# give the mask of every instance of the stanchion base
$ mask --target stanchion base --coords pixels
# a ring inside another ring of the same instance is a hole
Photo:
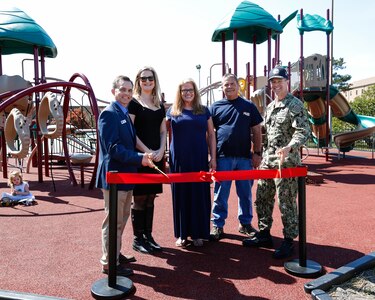
[[[300,259],[296,259],[291,261],[284,263],[284,269],[290,274],[301,277],[308,278],[314,278],[319,276],[322,272],[322,266],[316,262],[310,260],[306,260],[306,266],[304,267],[300,266]]]
[[[96,299],[122,299],[126,296],[130,295],[135,292],[135,288],[132,281],[126,277],[120,276],[116,276],[116,284],[113,288],[108,285],[108,278],[104,278],[97,281],[92,285],[91,290],[91,295]]]

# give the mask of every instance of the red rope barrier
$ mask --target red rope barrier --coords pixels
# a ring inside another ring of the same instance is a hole
[[[239,180],[262,179],[282,178],[299,177],[303,177],[307,176],[307,167],[298,167],[294,168],[289,168],[281,169],[281,175],[279,169],[265,170],[228,171],[202,172],[176,173],[171,173],[167,174],[169,178],[159,174],[133,173],[123,173],[107,172],[106,179],[109,184],[127,184],[154,183],[199,182],[211,182],[216,181],[218,182],[228,180]]]

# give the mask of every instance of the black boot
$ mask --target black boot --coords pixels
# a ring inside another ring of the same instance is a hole
[[[278,249],[276,249],[273,255],[273,257],[277,259],[281,259],[289,257],[293,254],[294,247],[293,243],[293,239],[289,238],[284,238],[284,239],[281,245]]]
[[[154,206],[150,207],[147,207],[146,210],[145,229],[145,234],[144,236],[147,241],[154,251],[162,251],[162,249],[160,245],[156,243],[152,236],[153,221],[154,211]]]
[[[131,215],[133,228],[134,238],[132,248],[136,251],[147,254],[151,254],[153,251],[152,247],[147,242],[144,237],[145,230],[144,225],[145,215],[145,211],[143,210],[138,210],[132,209],[131,211]]]

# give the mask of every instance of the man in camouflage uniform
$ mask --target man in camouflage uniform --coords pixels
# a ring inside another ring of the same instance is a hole
[[[301,101],[288,92],[288,75],[286,70],[280,67],[276,67],[269,72],[269,80],[272,90],[276,96],[274,101],[267,106],[264,117],[266,134],[263,147],[263,156],[260,169],[277,169],[281,166],[285,168],[295,167],[301,164],[299,149],[307,141],[310,136],[311,132],[306,111]],[[297,199],[298,183],[297,178],[275,178],[273,179],[262,179],[258,181],[255,204],[258,217],[258,222],[259,232],[254,237],[243,240],[243,246],[268,247],[272,246],[273,242],[270,232],[273,220],[272,216],[275,200],[275,193],[277,194],[279,207],[284,228],[283,231],[284,239],[281,246],[273,254],[274,258],[284,258],[290,256],[293,251],[293,239],[298,236],[298,226]]]

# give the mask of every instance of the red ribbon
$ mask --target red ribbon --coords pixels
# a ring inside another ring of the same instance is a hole
[[[219,182],[227,180],[246,180],[279,178],[302,177],[307,176],[307,167],[298,167],[294,168],[285,168],[281,170],[281,175],[279,169],[263,170],[230,171],[220,171],[206,172],[202,171],[198,172],[180,173],[168,173],[168,178],[160,174],[132,173],[125,173],[107,172],[106,179],[109,184],[133,184],[166,183],[198,182],[212,182],[214,181]]]

